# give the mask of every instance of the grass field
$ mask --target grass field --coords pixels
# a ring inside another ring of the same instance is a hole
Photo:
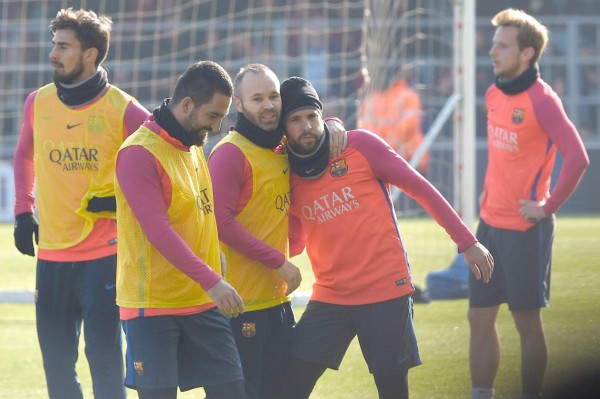
[[[585,217],[559,216],[555,243],[552,285],[551,306],[543,312],[550,353],[550,359],[544,387],[546,393],[554,392],[558,386],[589,373],[600,375],[600,215]],[[454,300],[415,305],[415,324],[423,365],[409,371],[410,396],[417,399],[468,398],[470,390],[468,360],[468,324],[466,318],[467,300]],[[35,330],[34,309],[33,304],[0,304],[0,399],[42,398],[46,395],[44,378]],[[428,219],[402,221],[400,224],[410,256],[416,281],[421,285],[429,271],[445,267],[452,259],[453,246],[442,230]],[[375,387],[364,363],[356,340],[349,349],[339,371],[327,371],[318,383],[312,398],[323,399],[363,399],[376,397]],[[12,225],[0,225],[0,290],[34,290],[35,259],[20,255],[12,245]],[[502,307],[499,319],[502,349],[501,367],[496,382],[496,399],[516,398],[520,391],[519,362],[519,342],[509,313]],[[91,383],[82,346],[78,370],[87,399],[92,397]],[[301,256],[295,260],[304,270],[304,279],[301,289],[310,289],[311,275],[305,257]],[[178,396],[182,398],[200,398],[204,395],[198,389]],[[136,398],[135,392],[129,391],[129,398]],[[299,317],[303,309],[297,309]]]

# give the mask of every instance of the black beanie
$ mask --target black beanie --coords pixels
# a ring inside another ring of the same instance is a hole
[[[282,110],[281,117],[283,122],[292,113],[298,110],[310,108],[322,111],[323,108],[316,91],[310,82],[303,78],[299,77],[290,77],[281,83],[280,90],[282,101]]]

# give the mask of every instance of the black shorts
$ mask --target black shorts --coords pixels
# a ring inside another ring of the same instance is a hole
[[[407,295],[396,299],[364,305],[337,305],[314,301],[309,302],[305,311],[294,329],[292,349],[292,355],[303,360],[319,363],[333,369],[338,369],[351,341],[357,336],[364,357],[371,373],[377,377],[384,377],[407,372],[408,369],[421,364],[412,319],[413,309],[411,296]]]
[[[507,302],[511,311],[528,311],[542,308],[547,306],[549,302],[550,287],[551,255],[554,234],[555,218],[553,216],[542,220],[526,231],[518,231],[495,228],[480,220],[477,232],[477,238],[491,253],[494,258],[494,270],[490,281],[486,284],[481,280],[477,280],[470,272],[469,289],[469,303],[471,308],[493,307]]]
[[[230,319],[230,322],[243,366],[247,398],[256,398],[273,397],[271,391],[281,377],[286,362],[292,337],[292,331],[295,321],[290,301],[270,308],[245,312],[234,318]]]
[[[139,388],[158,389],[178,387],[182,391],[234,381],[243,380],[242,367],[232,333],[226,318],[214,308],[205,312],[184,316],[164,316],[140,317],[123,322],[127,343],[127,371],[124,385],[133,389]]]

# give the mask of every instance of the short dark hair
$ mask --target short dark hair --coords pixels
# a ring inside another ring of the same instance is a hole
[[[86,50],[90,48],[96,48],[98,53],[95,64],[97,68],[105,59],[108,53],[110,37],[112,26],[112,21],[110,17],[102,15],[98,16],[94,11],[88,11],[81,9],[75,10],[71,7],[60,10],[49,25],[51,33],[54,35],[56,31],[64,29],[69,29],[75,32],[76,37],[81,43],[82,50]]]
[[[172,96],[171,105],[178,105],[184,98],[189,97],[194,101],[195,108],[212,100],[215,93],[219,93],[231,98],[233,91],[233,85],[230,77],[226,70],[218,64],[212,61],[198,61],[188,68],[178,79]]]

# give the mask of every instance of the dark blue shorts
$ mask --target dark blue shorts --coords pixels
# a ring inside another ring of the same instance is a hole
[[[370,372],[377,377],[384,377],[407,372],[408,369],[421,364],[412,319],[413,310],[412,299],[408,295],[396,299],[365,305],[337,305],[314,301],[309,302],[305,311],[294,329],[292,349],[292,355],[303,360],[319,363],[333,369],[338,369],[351,341],[358,336],[360,346]]]
[[[469,300],[471,308],[493,307],[507,302],[510,311],[528,311],[542,308],[547,306],[549,302],[550,287],[551,255],[554,234],[555,218],[553,216],[542,220],[526,231],[518,231],[495,228],[480,220],[477,232],[477,239],[490,251],[494,258],[494,269],[491,280],[486,284],[477,279],[470,273],[469,288]]]
[[[234,335],[243,367],[247,399],[256,398],[266,398],[273,397],[272,390],[280,379],[286,363],[292,336],[292,331],[295,321],[290,301],[277,306],[260,310],[245,312],[230,320],[231,327]]]
[[[234,381],[243,380],[242,368],[235,343],[227,319],[214,308],[202,313],[185,316],[164,316],[140,317],[123,322],[127,344],[127,370],[125,385],[130,388],[160,389],[178,387],[182,391]]]

